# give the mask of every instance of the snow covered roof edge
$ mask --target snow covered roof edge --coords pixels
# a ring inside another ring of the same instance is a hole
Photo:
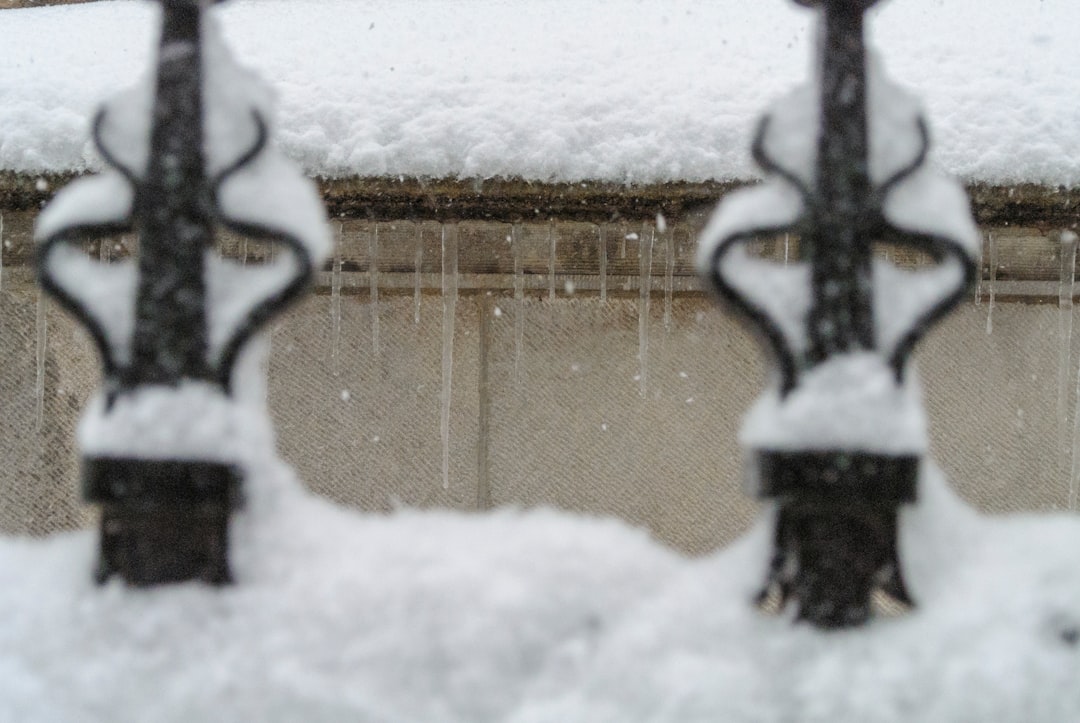
[[[754,178],[747,147],[754,120],[768,103],[804,79],[810,58],[810,14],[783,0],[752,5],[736,0],[646,0],[630,7],[626,0],[509,5],[478,0],[437,3],[310,0],[301,15],[288,0],[233,0],[221,9],[227,36],[239,58],[273,81],[280,98],[282,149],[313,174],[338,177],[522,178],[560,183],[592,179],[633,184]],[[1080,183],[1075,156],[1080,125],[1080,80],[1073,71],[1073,46],[1065,29],[1080,24],[1080,5],[1064,0],[1028,4],[1005,0],[907,0],[882,4],[871,25],[871,38],[894,77],[925,101],[939,165],[964,179],[1000,185],[1022,182],[1071,187]],[[86,123],[98,101],[131,84],[146,66],[153,40],[154,3],[111,2],[10,11],[0,15],[0,63],[10,71],[0,78],[0,168],[31,173],[88,170],[97,164],[86,142]]]

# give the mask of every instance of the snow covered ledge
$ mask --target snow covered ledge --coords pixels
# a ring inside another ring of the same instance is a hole
[[[746,149],[757,109],[805,76],[809,34],[807,15],[779,0],[750,8],[736,1],[653,0],[629,13],[621,0],[536,6],[526,13],[478,1],[425,5],[422,23],[412,2],[359,6],[344,0],[319,0],[299,19],[285,0],[267,0],[224,7],[223,25],[242,58],[273,81],[280,98],[280,129],[285,151],[318,180],[332,217],[378,220],[652,220],[658,212],[674,223],[714,205],[721,195],[757,177]],[[972,12],[963,1],[944,7],[928,0],[887,4],[871,30],[899,79],[925,93],[945,169],[966,179],[979,226],[994,231],[1000,263],[1024,278],[1058,278],[1055,260],[1044,263],[1048,274],[1028,272],[1047,256],[1041,245],[1012,240],[1002,229],[1035,228],[1041,234],[1077,225],[1080,183],[1071,159],[1079,123],[1072,100],[1080,94],[1080,82],[1071,71],[1072,44],[1059,29],[1080,23],[1072,3],[1042,4],[1036,9],[1001,0]],[[130,84],[149,53],[154,4],[104,2],[6,12],[0,18],[4,61],[13,71],[0,82],[8,100],[0,110],[0,211],[37,209],[71,175],[97,167],[98,161],[85,138],[96,100]],[[716,42],[715,28],[728,25],[739,17],[739,41]],[[318,49],[297,63],[294,47],[301,39]],[[693,267],[676,261],[676,274]],[[58,48],[57,34],[71,40]]]
[[[346,0],[316,0],[299,19],[288,0],[244,1],[223,9],[224,29],[240,56],[273,82],[280,96],[280,130],[284,150],[322,183],[331,214],[368,218],[518,218],[645,219],[715,202],[731,185],[758,177],[746,150],[757,110],[805,77],[810,31],[806,14],[779,0],[749,7],[735,0],[652,0],[629,11],[624,0],[546,4],[523,11],[478,0],[419,6],[414,2],[357,5]],[[1080,10],[1072,3],[1041,3],[1035,8],[1006,0],[941,4],[932,0],[886,4],[871,29],[873,42],[889,57],[892,74],[925,95],[944,169],[967,180],[981,226],[1029,225],[1048,229],[1075,224],[1080,201],[1080,180],[1072,160],[1080,122],[1075,111],[1080,84],[1072,70],[1073,45],[1062,29],[1080,24]],[[98,166],[85,134],[97,100],[131,84],[149,54],[153,4],[102,2],[12,11],[0,15],[1,58],[12,71],[0,81],[7,102],[0,109],[0,168],[11,174],[0,185],[0,208],[33,208],[42,200],[34,181]],[[738,18],[738,38],[717,38],[716,29],[728,26]],[[297,63],[296,46],[319,48]]]

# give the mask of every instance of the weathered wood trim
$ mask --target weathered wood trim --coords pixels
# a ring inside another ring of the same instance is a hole
[[[370,240],[377,224],[379,231],[378,286],[390,293],[407,293],[415,287],[417,251],[422,259],[421,286],[438,288],[440,223],[459,222],[461,289],[506,290],[519,283],[527,293],[563,295],[565,287],[587,294],[604,290],[614,295],[636,293],[640,282],[640,250],[648,238],[652,244],[651,288],[658,293],[701,293],[694,265],[697,236],[718,199],[738,184],[667,184],[631,187],[608,183],[558,184],[499,179],[487,181],[362,179],[321,180],[320,187],[340,228],[339,254],[346,287],[368,289]],[[973,206],[983,234],[981,279],[999,284],[997,299],[1056,300],[1061,273],[1060,230],[1079,227],[1080,190],[1023,185],[1014,187],[973,186]],[[2,266],[11,271],[33,262],[32,226],[38,209],[72,176],[39,177],[0,172],[0,213],[4,214]],[[268,248],[225,235],[220,241],[225,255],[258,263],[269,253]],[[99,242],[87,252],[104,260],[122,258],[134,251],[134,238]],[[785,238],[759,243],[761,254],[783,260]],[[893,248],[891,260],[911,268],[925,260]],[[785,241],[790,259],[797,258],[798,239],[793,235]],[[657,214],[662,212],[666,221],[658,227]],[[523,276],[515,282],[515,266]]]
[[[316,178],[330,214],[337,218],[382,221],[402,220],[425,221],[477,220],[519,222],[553,219],[594,223],[653,220],[658,213],[675,222],[708,210],[727,193],[750,182],[741,181],[676,182],[632,185],[603,181],[565,182],[543,182],[514,178],[474,179],[370,178]],[[1030,227],[1045,233],[1064,228],[1080,229],[1080,186],[1069,188],[1033,184],[999,185],[976,183],[967,186],[977,223],[985,227]],[[37,209],[77,174],[28,174],[0,170],[0,211]]]
[[[482,220],[516,222],[540,221],[554,218],[564,221],[606,222],[655,219],[658,213],[676,220],[715,204],[725,193],[747,184],[738,181],[674,182],[658,184],[630,185],[601,181],[565,182],[539,182],[516,178],[472,179],[365,178],[317,179],[331,215],[349,218],[435,220]]]
[[[52,5],[80,4],[99,1],[97,0],[0,0],[0,10],[38,7]]]

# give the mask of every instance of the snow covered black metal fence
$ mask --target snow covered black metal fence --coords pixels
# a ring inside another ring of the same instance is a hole
[[[796,91],[761,120],[754,145],[754,157],[771,179],[761,186],[733,194],[721,206],[705,232],[700,257],[702,269],[717,292],[763,336],[778,369],[777,389],[765,395],[748,417],[741,438],[750,449],[752,486],[759,496],[777,499],[774,553],[762,599],[777,591],[782,604],[795,601],[798,617],[822,628],[855,626],[867,621],[876,589],[901,603],[911,604],[897,554],[897,508],[915,500],[920,464],[928,446],[922,408],[913,387],[908,358],[924,331],[957,304],[974,278],[979,239],[962,188],[925,167],[929,133],[917,105],[885,80],[864,47],[863,15],[877,0],[795,0],[822,14],[818,83]],[[780,233],[798,233],[800,262],[781,266],[748,254],[747,243]],[[934,265],[920,272],[903,272],[873,254],[878,244],[910,248],[929,256]]]
[[[84,496],[102,507],[99,581],[116,574],[131,584],[146,585],[195,579],[221,584],[229,581],[228,524],[251,455],[269,454],[261,411],[244,400],[238,364],[258,328],[304,291],[329,241],[315,188],[268,146],[269,110],[259,86],[232,63],[207,12],[208,0],[163,0],[162,30],[155,77],[102,107],[93,125],[94,141],[110,170],[70,184],[38,219],[39,273],[42,286],[87,327],[101,354],[105,376],[103,393],[87,412],[81,428]],[[280,248],[273,261],[248,268],[214,255],[216,225]],[[138,233],[139,260],[104,265],[90,260],[78,246],[87,241],[128,230]]]

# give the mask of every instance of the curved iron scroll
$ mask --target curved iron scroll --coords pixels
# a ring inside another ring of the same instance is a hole
[[[771,116],[767,116],[760,122],[753,146],[753,158],[764,170],[789,185],[798,195],[803,209],[797,218],[787,223],[769,224],[736,229],[709,242],[709,255],[703,265],[710,286],[722,300],[747,322],[753,333],[762,337],[780,374],[781,393],[785,395],[796,387],[800,371],[821,361],[829,355],[813,354],[791,339],[775,317],[734,281],[734,272],[724,264],[733,250],[787,233],[803,239],[813,235],[815,219],[821,212],[821,199],[815,191],[777,161],[768,157],[763,147],[763,139],[768,130]],[[882,210],[884,201],[890,193],[923,167],[929,143],[924,119],[917,117],[912,120],[920,138],[920,147],[916,160],[883,183],[870,189],[873,197],[861,224],[860,235],[869,244],[876,242],[897,247],[905,247],[927,254],[936,264],[955,263],[961,274],[952,288],[944,289],[939,299],[919,315],[891,349],[883,350],[898,382],[902,382],[907,362],[916,344],[926,332],[962,300],[965,290],[975,279],[975,264],[970,245],[953,237],[899,228],[886,217]],[[742,194],[761,194],[762,188],[752,188],[733,194],[736,202]],[[876,349],[878,344],[871,341],[863,348]]]
[[[237,429],[246,425],[234,387],[238,357],[257,330],[304,291],[329,246],[321,204],[312,185],[269,144],[269,113],[257,83],[232,61],[202,0],[162,0],[162,34],[154,81],[116,98],[100,110],[93,122],[93,140],[107,167],[103,174],[78,180],[63,190],[38,219],[38,275],[43,288],[87,328],[101,355],[104,378],[103,402],[86,413],[102,432],[83,440],[83,491],[89,500],[103,505],[99,580],[117,574],[136,586],[196,578],[215,583],[228,582],[227,534],[229,511],[238,503],[240,483],[250,450],[239,449],[239,438],[221,440],[197,430],[209,422],[191,411],[193,400]],[[243,267],[214,254],[217,227],[270,244],[278,251],[269,263]],[[139,237],[138,259],[106,264],[88,258],[81,245],[131,231]],[[149,435],[137,425],[120,423],[142,404],[169,433]]]
[[[793,398],[821,393],[807,388],[820,370],[880,366],[890,374],[898,399],[907,399],[907,363],[915,345],[928,328],[954,307],[974,278],[978,235],[961,188],[927,168],[928,132],[920,110],[902,92],[887,83],[872,63],[868,70],[863,40],[863,14],[876,0],[796,0],[819,10],[822,33],[818,86],[796,91],[759,122],[752,155],[768,176],[763,184],[734,193],[724,200],[702,235],[699,265],[708,284],[764,342],[778,375],[774,404],[780,419]],[[897,553],[897,507],[915,500],[919,465],[925,443],[918,440],[876,442],[862,429],[821,434],[811,427],[831,424],[826,410],[781,432],[757,431],[751,437],[751,481],[755,494],[777,500],[774,553],[762,599],[776,589],[783,604],[795,602],[798,617],[824,629],[857,625],[868,619],[875,589],[911,605]],[[799,259],[788,266],[751,255],[748,244],[784,234],[798,237]],[[901,272],[873,252],[876,243],[917,250],[932,259],[933,267]]]
[[[212,178],[197,178],[185,181],[198,185],[197,214],[204,223],[195,251],[211,251],[215,225],[251,239],[277,244],[289,255],[293,268],[266,297],[246,312],[217,355],[203,350],[200,359],[188,364],[175,375],[162,375],[156,370],[148,370],[120,350],[132,340],[111,338],[107,320],[96,314],[83,292],[85,285],[63,278],[53,268],[60,247],[81,248],[87,243],[134,232],[147,240],[147,216],[153,215],[164,201],[158,193],[148,190],[145,175],[129,168],[113,155],[100,132],[108,111],[103,108],[94,119],[93,142],[108,166],[116,170],[130,187],[134,201],[123,217],[90,224],[74,217],[42,237],[38,247],[39,280],[45,290],[86,327],[101,355],[110,403],[122,390],[132,390],[146,383],[175,383],[183,379],[199,379],[219,385],[227,394],[231,392],[231,377],[238,353],[260,327],[304,292],[314,273],[312,245],[286,229],[276,228],[256,221],[232,217],[218,202],[221,188],[267,149],[267,123],[260,109],[250,109],[254,138],[251,145]],[[173,296],[198,298],[198,306],[205,306],[204,285],[197,277],[205,272],[201,258],[183,270],[183,288]],[[181,323],[181,332],[205,348],[205,323],[193,327]],[[158,277],[160,256],[144,253],[145,265],[139,270]],[[160,323],[142,332],[154,339],[162,332]]]

